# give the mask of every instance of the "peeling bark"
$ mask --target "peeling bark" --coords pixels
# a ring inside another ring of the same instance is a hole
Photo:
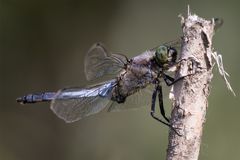
[[[183,81],[176,83],[173,87],[171,95],[171,99],[173,100],[173,109],[171,115],[171,125],[183,136],[179,136],[172,130],[170,131],[169,136],[169,143],[167,151],[167,160],[197,160],[199,155],[203,127],[205,120],[206,110],[208,105],[208,101],[207,99],[210,93],[210,84],[212,77],[212,62],[211,58],[212,50],[212,39],[214,32],[214,21],[209,21],[199,17],[196,15],[190,15],[190,12],[189,15],[181,20],[183,32],[183,38],[182,47],[180,59],[186,59],[181,62],[181,67],[177,74],[178,77],[188,75],[190,76],[185,77]]]

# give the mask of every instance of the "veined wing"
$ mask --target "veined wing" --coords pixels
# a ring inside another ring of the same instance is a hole
[[[182,41],[182,37],[180,37],[174,40],[163,43],[162,45],[174,48],[177,50],[179,50],[181,47]],[[151,51],[155,51],[159,46],[152,48]]]
[[[214,18],[214,24],[215,22],[214,30],[216,31],[222,26],[224,22],[222,18]]]
[[[181,47],[182,41],[182,37],[180,37],[176,39],[165,43],[163,45],[177,49],[179,49]]]
[[[146,88],[142,89],[141,89],[137,92],[132,95],[131,95],[127,97],[125,102],[120,104],[116,102],[113,102],[111,106],[109,107],[108,111],[111,112],[121,111],[131,109],[135,109],[143,107],[150,107],[151,103],[152,95],[154,88],[155,87],[151,84],[149,84]]]
[[[123,68],[127,61],[127,59],[124,55],[116,54],[112,54],[105,48],[103,44],[99,43],[96,43],[91,47],[86,56],[85,59],[84,64],[85,62],[84,68],[85,66],[85,73],[87,80],[92,80],[101,77],[105,75],[111,75],[116,74]]]
[[[103,110],[111,102],[110,97],[111,99],[111,92],[116,83],[114,79],[103,84],[83,89],[78,88],[74,88],[64,89],[59,91],[54,98],[51,103],[51,108],[54,113],[60,118],[64,120],[65,122],[70,123],[81,119],[90,115],[95,114]]]

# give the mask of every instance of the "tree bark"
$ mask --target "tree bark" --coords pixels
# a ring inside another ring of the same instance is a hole
[[[212,50],[212,39],[214,32],[214,20],[206,20],[195,15],[188,14],[187,18],[182,17],[181,21],[182,25],[183,33],[182,49],[181,50],[180,59],[183,59],[179,70],[176,77],[181,77],[187,75],[183,80],[179,82],[174,85],[170,94],[170,97],[173,101],[173,109],[171,115],[171,124],[182,136],[177,135],[173,130],[170,130],[169,137],[169,143],[167,151],[167,160],[197,160],[199,155],[203,127],[205,120],[206,111],[208,104],[207,98],[210,92],[210,82],[212,78],[212,62],[211,58]]]

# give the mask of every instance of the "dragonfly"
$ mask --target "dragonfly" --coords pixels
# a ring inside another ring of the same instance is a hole
[[[150,105],[151,109],[150,114],[153,118],[174,130],[176,130],[170,124],[169,118],[166,116],[163,102],[162,81],[164,81],[168,87],[172,85],[185,77],[186,76],[175,79],[169,76],[168,72],[175,72],[179,66],[181,60],[177,60],[178,52],[176,48],[180,46],[181,40],[176,40],[150,49],[128,60],[127,56],[120,54],[110,53],[102,43],[96,43],[90,48],[85,57],[84,64],[84,68],[86,79],[90,81],[111,75],[115,75],[113,79],[108,80],[91,86],[80,88],[77,87],[73,88],[65,88],[55,92],[41,92],[27,95],[17,98],[17,102],[23,104],[41,102],[50,102],[50,108],[58,117],[69,123],[77,121],[86,117],[100,112],[105,110],[109,112],[132,108],[138,108],[144,105]],[[160,111],[163,119],[159,118],[155,113],[156,111],[156,102],[158,98]],[[152,99],[148,103],[147,95]]]

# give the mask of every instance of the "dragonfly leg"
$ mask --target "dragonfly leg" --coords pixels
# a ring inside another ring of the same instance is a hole
[[[156,87],[153,92],[152,97],[151,112],[150,113],[153,118],[158,121],[164,124],[165,125],[170,126],[170,124],[165,122],[157,117],[155,115],[155,104],[157,96],[158,88],[159,87]]]
[[[153,92],[152,97],[151,110],[151,116],[153,116],[155,112],[155,105],[157,94],[157,87],[156,87]]]
[[[163,74],[163,78],[167,86],[170,86],[181,80],[185,77],[190,76],[188,75],[184,76],[177,79],[175,79],[169,76],[164,73]]]
[[[152,97],[151,111],[150,113],[153,118],[158,121],[172,129],[178,136],[183,136],[177,132],[176,129],[178,128],[175,128],[171,125],[169,123],[165,122],[159,118],[155,116],[155,104],[158,90],[158,86],[157,85],[153,92]],[[164,114],[165,116],[165,112],[164,110]],[[162,114],[162,111],[161,112]]]
[[[166,117],[165,112],[165,111],[163,103],[163,98],[162,87],[160,84],[158,87],[158,93],[159,105],[161,114],[168,123],[169,121],[170,120]]]

